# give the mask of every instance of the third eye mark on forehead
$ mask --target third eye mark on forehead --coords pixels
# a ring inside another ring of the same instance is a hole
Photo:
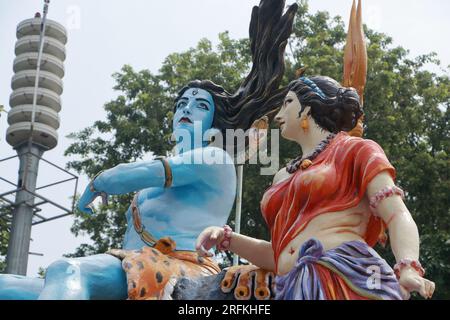
[[[210,104],[210,103],[207,99],[201,98],[195,98],[196,101],[200,102],[204,102],[208,104],[209,106]],[[190,100],[186,97],[182,97],[181,99],[180,97],[180,101],[188,101]]]

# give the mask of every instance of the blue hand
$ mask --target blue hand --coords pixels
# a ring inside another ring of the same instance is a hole
[[[87,213],[91,215],[94,213],[92,207],[89,205],[99,196],[101,196],[104,205],[107,205],[107,194],[103,192],[93,191],[91,189],[91,184],[89,184],[86,188],[78,203],[78,208],[83,212]]]

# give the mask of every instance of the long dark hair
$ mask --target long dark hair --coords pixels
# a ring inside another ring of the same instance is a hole
[[[288,90],[295,92],[301,104],[301,108],[299,115],[303,112],[306,107],[310,106],[310,115],[321,128],[334,133],[341,131],[350,131],[355,127],[359,118],[364,114],[360,104],[360,98],[357,92],[354,88],[346,87],[341,86],[337,81],[329,77],[323,76],[314,76],[307,78],[303,77],[297,80],[292,81],[288,86]]]
[[[285,0],[261,0],[260,5],[253,8],[249,31],[250,36],[252,59],[252,70],[234,94],[230,94],[223,87],[208,80],[196,80],[191,82],[180,91],[175,101],[175,105],[188,88],[198,88],[206,90],[212,95],[215,105],[215,111],[213,123],[213,127],[222,130],[224,134],[226,129],[248,129],[254,121],[273,111],[282,104],[287,88],[279,88],[284,72],[284,54],[288,39],[292,31],[293,22],[298,6],[294,4],[290,6],[284,15]]]

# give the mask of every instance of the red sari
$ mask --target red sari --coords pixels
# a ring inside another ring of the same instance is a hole
[[[315,159],[310,167],[304,170],[300,169],[294,174],[282,182],[272,186],[265,192],[261,205],[262,214],[271,231],[273,249],[277,267],[279,256],[285,247],[302,231],[312,219],[323,213],[340,211],[354,207],[359,204],[365,194],[369,182],[382,171],[387,171],[394,180],[396,173],[394,168],[389,162],[382,148],[374,141],[350,136],[344,132],[340,132],[330,143],[326,149]],[[385,224],[381,219],[371,215],[364,239],[370,246],[374,246],[378,240],[384,236]]]

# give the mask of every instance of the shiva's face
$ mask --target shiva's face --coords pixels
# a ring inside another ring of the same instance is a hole
[[[194,132],[194,124],[201,128],[201,134],[204,135],[206,131],[212,127],[214,117],[215,107],[212,95],[207,90],[196,88],[187,89],[182,96],[177,102],[175,109],[175,112],[173,120],[173,128],[174,132],[181,129],[188,130],[193,136]]]

